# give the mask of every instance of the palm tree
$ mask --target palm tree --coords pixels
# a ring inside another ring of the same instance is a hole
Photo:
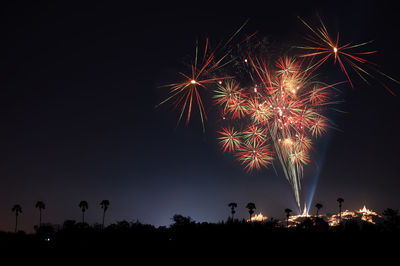
[[[45,209],[45,203],[42,201],[37,201],[36,205],[34,206],[39,209],[39,228],[41,227],[42,221],[42,210]]]
[[[12,212],[15,212],[16,217],[15,226],[15,232],[17,232],[18,218],[19,213],[22,213],[22,208],[19,204],[15,204],[12,209]]]
[[[232,202],[227,205],[231,208],[232,220],[233,222],[235,211],[236,206],[237,208],[237,203],[233,202]]]
[[[287,228],[289,224],[289,220],[290,214],[292,211],[291,209],[287,208],[285,209],[287,224]]]
[[[342,219],[342,204],[344,201],[344,199],[342,198],[338,198],[337,201],[339,204],[339,211],[340,223]]]
[[[101,207],[103,210],[102,226],[102,230],[104,227],[104,223],[105,213],[107,210],[110,203],[108,200],[102,200],[100,203]]]
[[[256,207],[254,203],[250,202],[246,205],[247,210],[248,209],[249,209],[250,219],[251,221],[252,214],[255,212],[252,210],[256,209]]]
[[[84,223],[84,216],[85,212],[88,208],[88,204],[87,201],[81,201],[79,204],[80,209],[81,207],[82,213],[82,223]]]
[[[319,217],[319,210],[324,206],[322,204],[318,203],[314,206],[318,209],[317,210],[316,216]]]

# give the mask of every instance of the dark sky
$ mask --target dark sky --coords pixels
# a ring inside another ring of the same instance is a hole
[[[290,187],[282,175],[277,176],[272,169],[248,174],[227,154],[220,152],[212,119],[203,134],[198,117],[194,117],[189,126],[176,126],[178,115],[170,106],[154,108],[166,95],[166,89],[158,86],[178,81],[178,71],[187,72],[185,59],[194,55],[195,40],[207,37],[215,43],[227,37],[249,18],[245,31],[249,33],[259,30],[258,36],[267,36],[277,42],[302,42],[306,29],[296,16],[315,22],[319,13],[332,33],[340,31],[343,42],[376,41],[369,46],[380,51],[374,58],[384,72],[399,79],[398,30],[400,26],[396,9],[383,1],[331,1],[324,3],[269,3],[262,6],[251,4],[237,6],[194,3],[187,6],[170,5],[141,7],[134,5],[118,5],[113,1],[87,5],[68,3],[34,3],[29,1],[0,6],[0,127],[0,230],[13,230],[14,218],[11,208],[16,203],[21,204],[20,228],[30,232],[38,220],[38,212],[34,207],[37,200],[46,202],[43,221],[61,225],[65,219],[81,220],[81,213],[78,205],[81,200],[88,201],[87,221],[91,224],[101,221],[100,201],[107,198],[111,203],[105,223],[126,220],[168,226],[174,213],[190,216],[197,221],[217,222],[226,219],[229,214],[228,202],[238,202],[237,217],[247,217],[246,203],[252,201],[264,215],[280,218],[284,216],[284,208],[296,208]],[[340,109],[347,112],[335,114],[333,118],[340,130],[333,130],[322,139],[314,155],[315,161],[305,173],[304,190],[308,194],[317,174],[317,184],[312,207],[317,201],[324,205],[324,213],[337,211],[337,197],[345,198],[344,209],[359,209],[364,205],[379,212],[388,207],[400,209],[399,186],[399,100],[373,81],[370,86],[355,77],[355,88],[344,86]],[[346,79],[340,72],[336,72],[326,81],[332,83]],[[390,87],[400,95],[400,88],[391,82]],[[314,171],[317,161],[320,172]]]

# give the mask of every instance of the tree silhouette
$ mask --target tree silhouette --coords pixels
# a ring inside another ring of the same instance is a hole
[[[227,205],[231,208],[232,220],[233,222],[235,211],[236,206],[237,208],[237,203],[233,202],[232,202]]]
[[[291,209],[287,208],[285,210],[286,215],[287,227],[289,227],[289,221],[290,213],[293,211]]]
[[[254,203],[250,202],[246,205],[247,210],[248,209],[249,209],[250,219],[251,221],[252,214],[255,212],[252,210],[256,209],[256,207]]]
[[[324,206],[322,204],[318,203],[314,206],[318,209],[317,210],[316,217],[319,217],[319,210]]]
[[[339,197],[337,200],[337,201],[339,204],[339,217],[341,223],[342,220],[342,204],[344,201],[344,199]]]
[[[84,223],[84,216],[85,212],[88,208],[88,204],[87,201],[81,201],[79,204],[80,209],[81,207],[82,215],[82,223]]]
[[[186,226],[193,223],[194,222],[190,216],[185,217],[185,216],[179,214],[175,214],[172,219],[174,222],[173,226]]]
[[[22,208],[19,204],[15,204],[12,208],[12,212],[15,212],[16,219],[15,224],[15,232],[17,232],[18,218],[19,213],[22,213]]]
[[[387,229],[393,230],[391,231],[397,230],[400,225],[400,219],[399,212],[400,211],[389,208],[388,208],[383,211],[382,215],[385,216],[385,219],[384,224],[389,228]]]
[[[101,207],[103,210],[102,224],[102,228],[103,230],[104,226],[105,213],[107,210],[110,203],[108,200],[102,200],[100,203]]]
[[[45,203],[42,201],[37,201],[35,207],[39,209],[39,228],[41,227],[42,223],[42,210],[45,209]]]

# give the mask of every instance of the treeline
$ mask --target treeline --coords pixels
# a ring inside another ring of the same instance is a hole
[[[339,226],[332,227],[322,218],[316,217],[307,217],[294,227],[287,227],[286,224],[274,219],[270,219],[262,222],[250,222],[230,218],[226,221],[217,223],[197,222],[188,217],[178,214],[173,216],[171,225],[156,227],[152,225],[137,222],[120,221],[109,225],[105,227],[101,224],[90,225],[84,222],[77,222],[73,220],[66,220],[63,225],[59,228],[50,224],[44,224],[35,227],[35,234],[27,234],[22,231],[16,233],[0,232],[0,249],[19,249],[23,248],[36,249],[75,250],[122,250],[126,249],[141,250],[159,250],[170,251],[197,248],[204,248],[213,249],[251,245],[259,247],[269,247],[277,245],[287,245],[288,242],[299,241],[304,244],[350,241],[352,243],[365,244],[364,240],[370,242],[372,238],[379,237],[381,242],[387,239],[396,238],[400,235],[400,216],[397,210],[388,209],[384,213],[384,218],[381,223],[374,224],[364,221],[348,219],[343,221]]]

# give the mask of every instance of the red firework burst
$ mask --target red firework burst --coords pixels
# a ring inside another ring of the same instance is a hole
[[[347,79],[351,86],[354,87],[353,83],[347,70],[345,64],[351,67],[352,70],[355,71],[362,80],[368,83],[366,78],[367,76],[375,79],[392,94],[395,95],[393,91],[388,88],[383,82],[379,80],[372,74],[370,70],[377,73],[394,82],[400,84],[400,82],[378,70],[378,65],[366,59],[365,56],[377,53],[377,50],[368,50],[366,51],[358,50],[373,42],[369,41],[357,44],[353,44],[350,42],[340,46],[339,39],[339,31],[336,35],[336,38],[332,38],[329,34],[327,29],[320,18],[320,27],[314,29],[310,25],[300,18],[299,18],[303,23],[312,33],[312,35],[307,35],[306,39],[309,43],[309,45],[296,47],[306,51],[305,53],[300,55],[300,57],[307,58],[311,58],[310,65],[311,72],[317,69],[330,58],[334,58],[334,63],[338,63],[342,72],[344,72]],[[316,63],[311,65],[314,58],[316,58]]]
[[[198,64],[198,46],[196,46],[196,51],[194,63],[191,66],[191,74],[188,75],[181,72],[178,73],[185,79],[180,83],[165,85],[170,88],[170,96],[168,97],[157,106],[161,105],[170,100],[175,99],[173,103],[175,108],[180,107],[180,114],[178,122],[180,122],[185,112],[187,113],[186,124],[188,124],[191,117],[193,105],[197,104],[202,124],[204,131],[204,120],[207,120],[207,116],[200,93],[200,89],[208,91],[207,84],[214,84],[220,81],[232,77],[212,77],[214,70],[222,63],[222,59],[215,61],[215,50],[211,52],[209,56],[206,56],[208,52],[208,40],[207,38],[203,58],[201,64]]]
[[[247,171],[251,171],[255,169],[259,169],[262,167],[266,167],[271,164],[273,159],[271,150],[269,146],[266,142],[260,142],[257,141],[253,142],[244,143],[240,148],[236,155],[239,161],[241,161]]]
[[[235,151],[239,149],[241,144],[240,136],[240,132],[236,131],[232,128],[227,127],[229,128],[222,128],[222,131],[218,131],[219,134],[223,136],[217,138],[219,139],[223,151],[226,152],[226,151],[231,152]]]

